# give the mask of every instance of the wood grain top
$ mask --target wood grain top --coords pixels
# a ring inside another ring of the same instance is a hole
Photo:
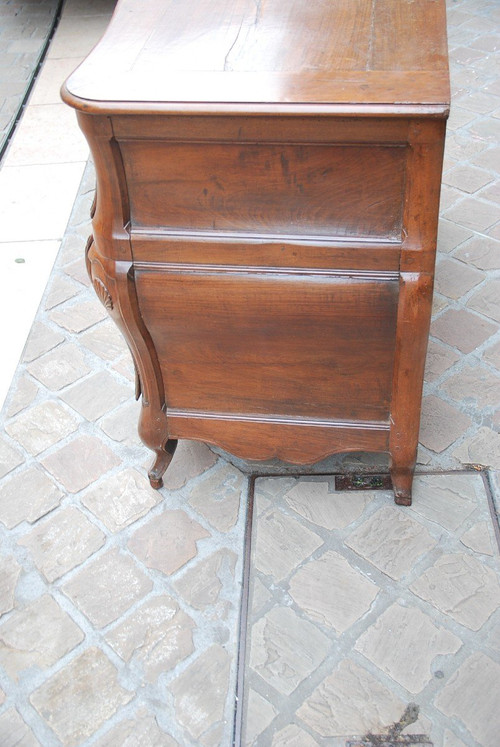
[[[443,0],[265,0],[119,0],[112,20],[103,38],[86,60],[66,83],[62,96],[72,105],[85,110],[119,109],[121,104],[135,104],[139,107],[157,109],[170,104],[179,109],[195,105],[261,105],[265,108],[280,106],[341,105],[345,108],[370,105],[401,107],[428,106],[444,114],[449,101],[445,6]]]

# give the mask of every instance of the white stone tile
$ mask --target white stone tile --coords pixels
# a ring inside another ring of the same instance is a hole
[[[446,529],[452,531],[456,530],[478,505],[479,496],[485,492],[481,476],[476,474],[463,474],[447,475],[433,474],[433,475],[416,476],[413,491],[413,503],[410,511],[439,524]]]
[[[198,555],[198,542],[210,536],[206,529],[180,509],[166,510],[160,515],[150,519],[132,534],[127,546],[148,568],[160,571],[170,576]]]
[[[31,404],[37,395],[39,389],[36,383],[31,380],[26,374],[22,374],[18,379],[11,395],[6,412],[8,418],[13,417]]]
[[[272,747],[314,747],[319,743],[295,724],[291,724],[286,727],[275,734],[272,743]]]
[[[141,670],[141,679],[149,683],[156,682],[160,675],[173,669],[181,661],[190,655],[194,651],[192,630],[195,626],[194,622],[184,611],[180,610],[176,601],[166,594],[149,600],[117,625],[106,637],[109,644],[124,661],[129,662],[133,660],[134,666]]]
[[[74,23],[74,19],[65,16],[62,18],[50,47],[48,54],[48,59],[72,58],[80,58],[86,56],[100,39],[106,28],[109,23],[109,15],[84,16],[80,17],[78,23]]]
[[[201,737],[223,719],[225,702],[228,694],[230,658],[226,650],[217,644],[212,646],[191,663],[175,681],[169,686],[174,698],[174,704],[177,721],[187,729],[195,740],[195,744],[203,744]]]
[[[311,728],[323,737],[328,738],[350,735],[360,735],[368,732],[378,734],[397,721],[404,709],[404,704],[398,697],[379,682],[367,671],[349,659],[345,659],[339,665],[310,695],[296,713]]]
[[[251,610],[253,615],[257,615],[271,598],[271,594],[258,577],[254,577],[251,595]]]
[[[463,553],[454,553],[441,556],[432,567],[426,570],[410,587],[413,592],[453,619],[473,630],[478,631],[494,611],[500,607],[500,585],[494,571],[474,556]]]
[[[10,242],[52,240],[60,240],[63,236],[83,172],[85,161],[72,163],[17,166],[4,167],[0,172],[0,242]]]
[[[93,743],[95,747],[116,747],[119,745],[124,747],[128,746],[130,747],[142,745],[146,747],[179,747],[179,743],[159,728],[158,723],[154,715],[145,708],[141,708],[136,711],[132,718],[125,719],[114,726],[102,737],[98,741]]]
[[[5,555],[0,558],[0,617],[5,613],[11,610],[14,605],[14,596],[16,587],[22,568],[17,562],[14,557]]]
[[[4,167],[43,164],[80,162],[88,159],[89,151],[87,143],[78,125],[74,111],[62,103],[28,106],[18,128],[17,136],[10,147],[4,162]]]
[[[377,620],[374,624],[365,631],[355,644],[355,648],[410,692],[414,694],[419,693],[433,677],[431,667],[435,656],[455,653],[462,647],[462,641],[449,631],[436,626],[429,616],[416,607],[405,607],[395,602]]]
[[[447,717],[456,717],[462,721],[473,736],[477,743],[485,747],[495,747],[498,743],[498,738],[500,727],[500,710],[498,706],[498,698],[500,678],[500,665],[478,651],[471,656],[464,662],[438,695],[435,700],[436,705]]]
[[[82,60],[79,58],[72,58],[54,59],[47,59],[38,77],[32,94],[30,98],[28,108],[34,105],[61,103],[60,89],[65,80],[76,68]]]
[[[481,521],[474,525],[461,536],[461,543],[478,553],[492,556],[494,555],[494,551],[489,529],[489,523],[485,521]]]
[[[229,531],[235,524],[237,520],[241,499],[246,482],[242,473],[232,465],[224,463],[214,471],[197,483],[190,491],[189,502],[197,512],[201,515],[214,527],[222,532]],[[207,447],[192,445],[180,442],[179,453],[186,470],[189,464],[189,475],[193,476],[202,472],[213,463],[212,458]],[[177,457],[177,450],[172,462],[173,472],[171,478],[167,472],[164,482],[165,487],[170,490],[175,489],[182,483],[179,473],[174,463]]]
[[[338,633],[343,633],[369,610],[379,591],[379,587],[351,566],[345,558],[338,553],[329,551],[316,560],[312,560],[300,568],[290,580],[290,593],[295,602],[311,619],[332,628]]]
[[[296,512],[311,522],[330,530],[343,528],[360,517],[367,505],[373,498],[374,493],[354,492],[356,493],[329,492],[328,482],[300,480],[284,496],[286,503]]]
[[[271,575],[275,581],[283,580],[298,565],[314,551],[323,544],[323,539],[295,520],[278,510],[273,510],[258,519],[254,541],[254,563],[256,568],[266,575]]]
[[[135,603],[151,592],[152,582],[129,556],[119,552],[116,547],[102,554],[83,567],[64,584],[62,590],[85,615],[95,628],[102,628],[119,618]],[[99,546],[100,538],[94,534],[83,550],[87,556]],[[90,537],[90,528],[82,528]]]
[[[0,436],[0,478],[2,478],[17,467],[22,464],[24,460],[24,456],[18,449],[13,447],[6,439]]]
[[[49,400],[40,403],[23,412],[13,421],[6,426],[6,432],[31,454],[36,456],[62,439],[74,432],[78,427],[78,421],[64,408],[56,401]]]
[[[31,467],[23,471],[19,471],[9,480],[2,480],[0,484],[0,520],[7,528],[11,529],[23,521],[33,523],[59,505],[63,495],[59,489],[48,476],[37,467]]]
[[[93,647],[88,649],[42,683],[30,696],[31,703],[50,726],[64,745],[79,745],[94,732],[121,707],[134,697],[134,693],[121,687],[117,669],[99,648]]]
[[[34,529],[20,537],[18,545],[28,548],[35,564],[47,581],[52,582],[79,565],[105,544],[105,536],[94,524],[89,521],[83,513],[74,507],[70,506],[53,512],[44,522],[37,522]],[[107,605],[102,611],[103,615],[110,612],[111,602],[109,596]],[[117,594],[122,589],[118,584]],[[75,581],[76,575],[72,581],[74,586]],[[94,577],[92,584],[96,582]],[[125,587],[124,593],[128,592]]]
[[[500,470],[500,434],[491,428],[482,426],[474,434],[466,439],[458,448],[453,451],[453,456],[460,460],[464,464],[477,464],[491,467],[495,470]]]
[[[180,440],[172,461],[164,477],[164,486],[169,490],[176,490],[184,486],[191,478],[204,472],[216,463],[217,457],[206,444],[194,441]],[[223,531],[231,525],[231,514],[236,521],[233,511],[238,512],[239,502],[236,498],[236,490],[233,496],[236,500],[231,500],[228,494],[228,502],[225,507],[227,511],[224,519],[224,510],[217,517],[208,510],[201,510],[208,520]],[[230,474],[229,470],[226,475],[228,483],[232,483],[234,488],[241,477],[234,468]],[[225,491],[226,484],[220,486],[221,493]],[[215,487],[215,495],[220,496],[219,491]],[[209,478],[207,482],[213,486],[218,484],[211,483]],[[197,504],[193,495],[193,505]]]
[[[22,747],[41,747],[40,743],[35,737],[31,730],[21,717],[15,708],[8,708],[0,717],[0,743],[5,747],[17,747],[17,745],[22,745]]]
[[[2,364],[0,368],[0,409],[3,403],[20,358],[42,295],[50,274],[59,246],[59,241],[39,241],[0,243],[0,318],[4,320],[9,319],[9,324],[0,324],[0,348],[2,352]],[[2,218],[0,218],[0,234],[2,231]],[[21,264],[15,259],[25,259]],[[0,202],[0,215],[3,207]],[[2,174],[0,171],[0,183]]]
[[[231,551],[223,549],[212,554],[187,570],[181,578],[174,582],[174,585],[187,603],[192,607],[199,610],[205,610],[210,619],[227,617],[227,607],[232,605],[231,600],[233,596],[237,555]]]
[[[161,500],[161,496],[158,491],[153,490],[145,476],[133,469],[128,468],[91,486],[82,498],[82,503],[96,516],[101,520],[112,533],[119,532],[143,516]]]
[[[397,580],[409,572],[422,556],[435,546],[436,542],[424,526],[410,517],[406,511],[394,506],[385,506],[371,516],[348,537],[346,544],[362,557],[364,557],[389,576]]]
[[[275,607],[254,625],[252,631],[249,663],[251,669],[258,673],[262,679],[283,694],[290,695],[306,677],[310,676],[324,659],[328,652],[330,644],[329,639],[313,624],[297,615],[290,607]]]
[[[41,670],[48,669],[84,639],[84,634],[67,613],[63,611],[50,595],[46,594],[23,609],[17,609],[0,627],[0,663],[10,677],[17,682],[29,668],[35,667]]]
[[[243,744],[247,747],[255,744],[258,737],[269,725],[277,713],[276,709],[264,698],[254,690],[250,688],[248,696],[248,701],[246,717],[246,726]]]

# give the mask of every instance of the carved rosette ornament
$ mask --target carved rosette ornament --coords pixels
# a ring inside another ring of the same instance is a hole
[[[108,311],[113,311],[113,303],[112,298],[108,290],[103,282],[97,277],[93,277],[92,281],[94,289],[98,297],[104,306]]]
[[[110,312],[113,310],[113,301],[111,295],[104,282],[94,273],[94,269],[97,264],[103,270],[101,263],[95,258],[93,250],[94,246],[94,238],[92,234],[88,238],[85,250],[85,258],[88,274],[92,282],[95,292],[99,299],[106,309]]]

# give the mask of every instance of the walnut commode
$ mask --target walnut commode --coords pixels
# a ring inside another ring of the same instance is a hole
[[[310,463],[336,452],[359,451],[389,452],[396,503],[409,504],[418,438],[423,373],[430,320],[442,159],[449,95],[444,6],[443,0],[288,0],[187,0],[181,3],[152,0],[120,0],[104,38],[63,87],[63,99],[78,110],[79,123],[90,144],[97,172],[97,197],[86,260],[94,288],[127,340],[135,363],[142,406],[139,429],[143,442],[157,454],[149,474],[152,486],[159,487],[179,437],[214,443],[240,457]]]

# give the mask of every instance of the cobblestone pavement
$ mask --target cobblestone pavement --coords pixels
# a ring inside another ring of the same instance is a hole
[[[334,492],[333,480],[322,477],[269,477],[256,480],[250,598],[251,602],[247,649],[244,745],[327,745],[344,747],[348,739],[370,740],[370,734],[391,743],[397,734],[414,735],[415,743],[451,746],[494,747],[498,744],[500,713],[497,704],[500,673],[500,560],[483,475],[466,473],[420,475],[415,479],[413,507],[406,509],[393,505],[390,492]]]
[[[38,64],[53,24],[59,4],[59,0],[0,0],[0,152],[15,120]]]
[[[492,490],[498,498],[500,342],[498,303],[500,228],[498,202],[500,82],[498,2],[483,0],[449,2],[449,30],[454,96],[445,167],[435,309],[426,378],[420,459],[420,474],[412,509],[395,508],[388,493],[353,493],[327,498],[330,479],[286,476],[256,480],[257,521],[252,575],[254,610],[251,619],[245,738],[247,744],[334,744],[339,735],[362,736],[372,729],[384,734],[402,718],[442,747],[496,747],[498,709],[491,699],[500,667],[498,628],[498,561],[481,473],[442,474],[472,464],[489,465]],[[123,341],[88,286],[83,260],[94,175],[88,166],[56,264],[3,412],[0,451],[0,745],[124,745],[231,745],[245,516],[251,473],[283,468],[239,463],[198,444],[181,443],[160,493],[150,490],[144,471],[150,457],[137,439],[132,367]],[[374,467],[373,461],[350,457],[339,461],[345,467]],[[267,548],[277,532],[271,558]]]
[[[141,745],[230,745],[232,732],[239,601],[247,478],[202,444],[180,443],[161,493],[151,489],[144,470],[151,458],[137,437],[138,404],[133,400],[133,369],[124,342],[89,288],[81,253],[89,231],[88,216],[93,194],[93,169],[89,166],[53,273],[5,410],[5,430],[0,442],[0,540],[2,551],[0,582],[0,682],[4,704],[0,706],[0,745],[8,744],[12,733],[24,744],[59,745],[95,744],[112,746],[125,743],[129,735]]]
[[[496,0],[460,0],[448,3],[448,28],[452,90],[452,108],[448,126],[443,182],[434,314],[426,375],[420,461],[425,464],[452,468],[468,463],[488,465],[498,470],[500,465],[500,186],[500,6]]]

